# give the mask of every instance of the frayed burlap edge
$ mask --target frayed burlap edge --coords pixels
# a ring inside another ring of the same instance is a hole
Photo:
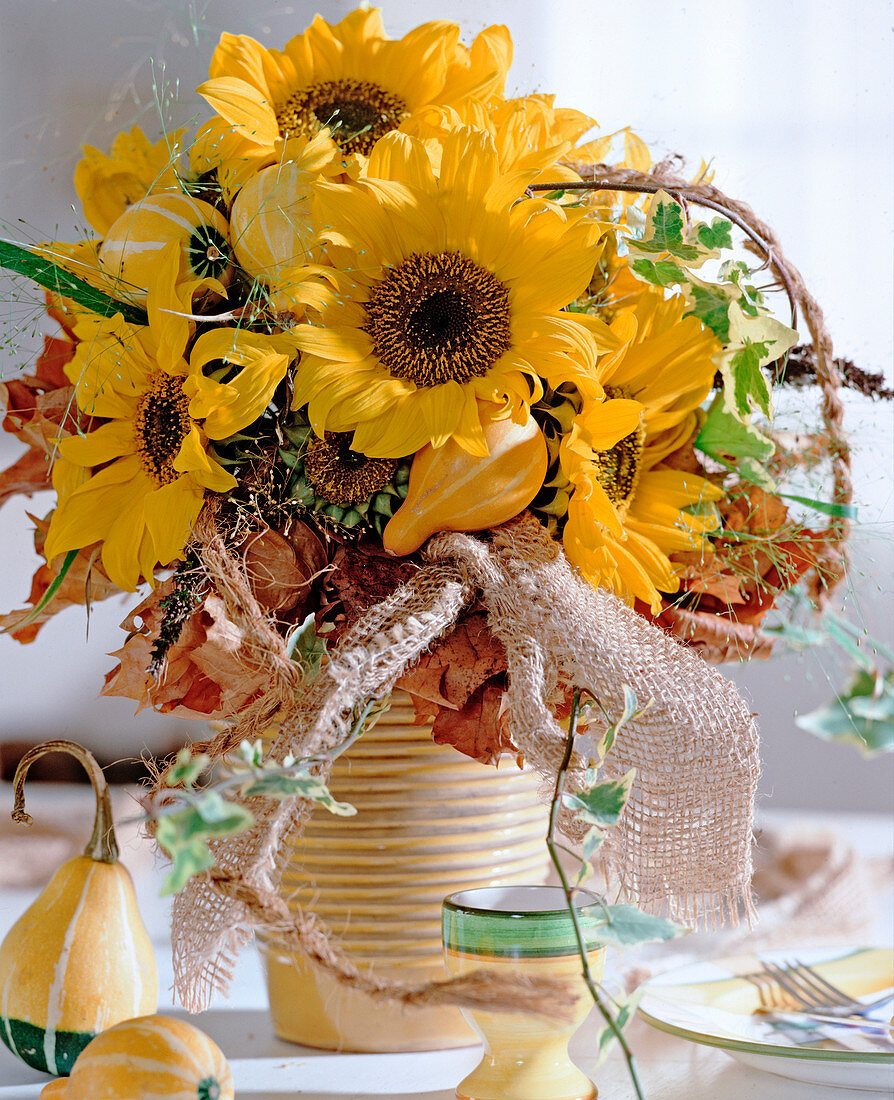
[[[624,727],[605,765],[612,775],[638,769],[629,804],[603,848],[610,876],[645,908],[713,926],[752,912],[750,895],[752,814],[759,768],[756,726],[737,690],[715,670],[606,591],[594,590],[571,569],[561,550],[533,516],[524,515],[494,531],[490,541],[466,534],[441,534],[427,543],[425,565],[391,596],[370,609],[345,636],[316,680],[302,690],[281,638],[268,625],[208,515],[201,526],[202,559],[231,614],[248,639],[245,665],[270,669],[271,691],[237,719],[215,747],[218,755],[244,737],[278,727],[271,755],[316,759],[320,775],[327,775],[327,761],[348,741],[358,705],[387,695],[400,675],[453,626],[464,607],[477,597],[487,610],[490,629],[506,648],[509,677],[506,714],[511,739],[541,776],[553,782],[562,759],[566,735],[553,715],[553,704],[567,686],[596,696],[610,714],[621,715],[624,684],[649,708]],[[334,947],[325,928],[313,916],[270,907],[292,839],[300,835],[311,807],[299,802],[250,801],[257,822],[249,832],[217,843],[218,873],[193,880],[175,900],[173,919],[175,985],[184,1006],[193,1011],[206,1007],[214,991],[226,991],[236,954],[256,930],[291,949],[299,948],[341,980],[358,986],[358,969]],[[474,980],[454,992],[442,983],[412,988],[377,982],[376,995],[419,1004],[429,996],[454,1004],[472,995],[495,1007],[533,1007],[546,989],[531,991],[477,987]],[[571,787],[580,773],[580,760],[571,768]],[[565,816],[563,828],[574,833],[573,823]]]

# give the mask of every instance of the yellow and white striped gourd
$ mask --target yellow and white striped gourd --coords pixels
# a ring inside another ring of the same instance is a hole
[[[0,947],[0,1035],[11,1051],[33,1068],[59,1075],[69,1073],[78,1055],[96,1035],[120,1021],[156,1011],[159,981],[151,942],[139,914],[132,879],[118,859],[108,786],[94,756],[74,742],[58,740],[37,745],[21,759],[14,780],[14,819],[28,824],[32,820],[24,811],[24,779],[31,762],[48,752],[60,749],[77,757],[87,770],[95,789],[97,809],[93,833],[83,854],[62,864],[42,893],[13,926]]]
[[[120,1023],[93,1039],[79,1057],[68,1079],[51,1082],[41,1091],[41,1100],[138,1100],[148,1096],[172,1100],[234,1100],[234,1090],[231,1071],[219,1047],[199,1029],[185,1021],[161,1015],[150,1015]]]
[[[311,208],[312,188],[316,178],[296,163],[288,162],[262,169],[244,185],[235,199],[230,215],[230,232],[234,251],[241,266],[250,275],[269,285],[276,283],[283,272],[309,262],[315,238]]]
[[[163,249],[175,242],[181,249],[181,274],[188,279],[214,278],[226,285],[233,274],[227,220],[210,204],[186,194],[161,193],[148,196],[127,209],[110,227],[99,249],[99,259],[102,269],[117,283],[117,292],[135,301],[144,302]]]

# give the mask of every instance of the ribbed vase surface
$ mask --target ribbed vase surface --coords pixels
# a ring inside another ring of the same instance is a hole
[[[478,886],[542,883],[549,863],[545,840],[548,810],[538,796],[540,778],[505,758],[498,768],[483,765],[431,740],[430,727],[413,725],[413,704],[406,693],[396,692],[390,710],[334,766],[329,785],[334,796],[357,807],[356,817],[336,817],[318,808],[295,847],[282,881],[282,892],[293,907],[312,908],[336,935],[336,941],[359,967],[380,976],[415,983],[446,977],[440,935],[440,906],[445,895]],[[404,1009],[348,988],[311,966],[302,957],[264,950],[274,1028],[280,1037],[314,1047],[359,1051],[403,1051],[436,1049],[473,1044],[477,1039],[456,1008]]]

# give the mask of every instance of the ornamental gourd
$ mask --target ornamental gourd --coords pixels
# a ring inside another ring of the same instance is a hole
[[[104,271],[118,283],[117,292],[137,302],[145,302],[162,250],[173,243],[179,246],[181,254],[181,272],[186,279],[214,278],[226,286],[232,276],[231,250],[226,219],[208,203],[184,194],[159,193],[148,197],[128,208],[110,227],[99,249],[99,262]]]
[[[548,462],[546,442],[535,420],[529,415],[522,425],[510,419],[492,420],[484,426],[484,437],[490,453],[485,457],[472,456],[451,439],[437,449],[427,444],[414,456],[406,499],[385,528],[382,541],[386,549],[400,556],[413,552],[431,535],[439,531],[470,531],[481,530],[504,522],[519,514],[534,498],[542,485]]]
[[[94,1038],[77,1059],[69,1078],[50,1082],[40,1094],[40,1100],[139,1100],[145,1097],[168,1097],[179,1100],[233,1100],[235,1093],[230,1069],[219,1047],[199,1029],[185,1021],[161,1015],[150,1015],[120,1023]]]
[[[58,1075],[69,1073],[78,1055],[99,1032],[125,1019],[156,1011],[159,984],[152,945],[138,912],[132,878],[119,862],[108,785],[93,755],[72,741],[56,740],[38,745],[23,756],[14,775],[14,820],[27,824],[33,819],[24,812],[24,780],[31,762],[46,753],[59,750],[72,754],[83,764],[93,784],[97,808],[92,836],[83,854],[62,864],[38,898],[13,926],[0,947],[0,1034],[11,1051],[33,1068]]]
[[[236,256],[243,269],[251,275],[270,285],[285,271],[308,262],[315,238],[311,208],[312,187],[315,177],[296,164],[288,162],[261,170],[244,185],[235,199],[231,212],[231,235]]]

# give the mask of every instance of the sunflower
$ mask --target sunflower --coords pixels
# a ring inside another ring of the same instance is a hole
[[[127,132],[122,132],[115,139],[108,155],[89,145],[83,147],[84,157],[77,166],[74,175],[74,184],[82,204],[85,217],[101,237],[129,206],[151,194],[163,191],[181,192],[177,172],[177,162],[185,130],[179,130],[154,144],[150,143],[138,126]]]
[[[681,297],[667,299],[645,288],[630,307],[619,311],[610,325],[622,346],[600,360],[600,377],[607,399],[598,404],[584,398],[560,449],[560,463],[570,497],[563,534],[566,552],[591,583],[609,588],[626,598],[638,597],[657,611],[661,592],[675,592],[680,585],[669,556],[674,551],[699,549],[705,533],[719,524],[711,503],[722,496],[722,491],[701,476],[663,465],[663,460],[693,437],[697,424],[697,408],[710,392],[715,372],[714,355],[720,348],[714,336],[694,316],[683,317],[687,305]]]
[[[158,279],[149,292],[149,328],[126,325],[118,313],[109,319],[81,315],[75,326],[78,347],[65,372],[75,385],[77,404],[83,412],[106,421],[93,431],[61,440],[52,478],[59,498],[45,543],[48,558],[101,541],[103,566],[111,580],[124,590],[134,590],[141,576],[151,582],[156,565],[168,565],[184,548],[207,491],[224,492],[233,488],[237,481],[206,452],[207,439],[221,439],[253,422],[263,412],[295,351],[287,337],[268,337],[230,329],[209,330],[196,339],[187,362],[183,355],[192,331],[188,321],[168,310],[184,312],[195,287],[185,286],[179,301],[172,292],[179,258],[175,249],[167,249],[159,266]]]
[[[315,210],[333,267],[321,278],[313,304],[320,324],[299,326],[293,331],[303,353],[294,381],[294,408],[305,404],[315,433],[353,431],[353,449],[375,458],[401,458],[430,443],[437,448],[452,437],[471,454],[487,455],[478,401],[498,404],[501,416],[517,416],[543,393],[540,378],[565,380],[572,374],[594,399],[602,394],[594,375],[598,352],[619,345],[605,324],[561,311],[587,284],[600,229],[581,210],[563,211],[550,202],[519,201],[531,172],[500,173],[494,142],[486,133],[459,127],[436,146],[396,133],[379,141],[369,160],[369,177],[356,185],[319,185]],[[440,163],[439,176],[433,172],[432,159]]]
[[[501,91],[511,59],[511,40],[505,27],[492,27],[480,33],[468,49],[459,41],[459,26],[442,20],[420,26],[400,40],[387,39],[379,10],[353,11],[334,27],[317,15],[308,29],[288,42],[282,51],[267,49],[248,36],[223,35],[210,63],[210,79],[197,88],[219,116],[200,132],[195,166],[212,167],[216,158],[226,177],[240,171],[239,164],[274,164],[279,143],[293,135],[312,136],[326,128],[345,156],[369,153],[376,141],[431,103],[454,104],[469,96],[486,97]]]

